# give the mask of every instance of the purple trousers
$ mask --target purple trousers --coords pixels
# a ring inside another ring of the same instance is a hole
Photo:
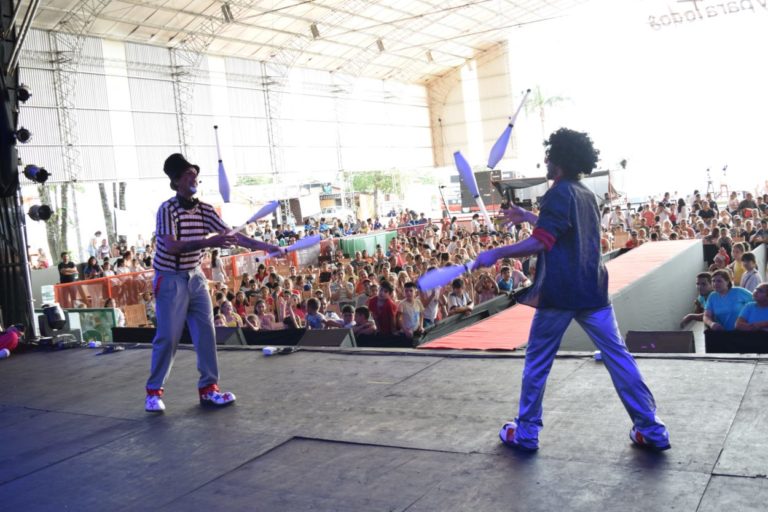
[[[515,421],[518,426],[515,436],[516,441],[522,445],[531,448],[538,447],[538,435],[543,426],[542,417],[542,402],[547,379],[565,331],[574,318],[589,336],[600,351],[615,388],[636,429],[649,441],[660,446],[669,444],[669,435],[664,424],[656,415],[655,399],[646,384],[633,357],[628,351],[619,331],[613,308],[609,305],[602,309],[581,311],[553,309],[537,309],[531,328],[526,353],[518,415]]]

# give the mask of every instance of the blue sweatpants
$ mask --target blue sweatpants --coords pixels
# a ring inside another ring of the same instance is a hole
[[[198,266],[195,270],[174,272],[170,271],[155,271],[153,287],[155,293],[157,328],[153,344],[150,376],[146,385],[147,390],[159,390],[163,388],[171,370],[179,341],[185,324],[188,326],[197,355],[197,364],[200,375],[198,387],[203,388],[219,381],[212,305],[208,290],[206,277]]]
[[[518,415],[515,439],[520,444],[530,448],[538,447],[538,435],[543,426],[542,417],[542,402],[547,378],[565,332],[571,321],[575,319],[589,336],[600,351],[615,388],[636,429],[650,442],[662,447],[670,442],[666,427],[656,415],[655,399],[646,384],[633,357],[628,351],[619,331],[613,309],[610,305],[602,309],[581,311],[553,309],[537,309],[531,327],[526,353]]]

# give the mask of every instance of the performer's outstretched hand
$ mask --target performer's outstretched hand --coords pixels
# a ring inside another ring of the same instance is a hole
[[[477,257],[474,264],[473,269],[493,266],[499,258],[498,254],[495,249],[491,249],[486,251],[481,252]]]
[[[520,224],[524,222],[528,222],[533,224],[537,221],[537,216],[531,212],[515,205],[510,205],[509,207],[501,210],[499,217],[505,225],[514,224]]]
[[[210,247],[228,247],[233,246],[237,244],[237,239],[235,235],[231,235],[227,233],[223,233],[218,235],[211,237],[208,241]]]

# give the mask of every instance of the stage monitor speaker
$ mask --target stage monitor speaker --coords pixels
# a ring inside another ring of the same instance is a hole
[[[299,340],[298,347],[339,347],[346,348],[357,347],[356,340],[354,335],[351,329],[328,329],[324,330],[307,330],[303,337]]]
[[[233,345],[237,346],[242,345],[247,345],[242,330],[238,327],[215,327],[216,343],[218,345]],[[185,344],[193,344],[193,342],[189,330],[185,327],[180,343]]]
[[[626,345],[631,353],[695,353],[695,348],[694,337],[692,331],[628,331],[626,338]]]
[[[155,328],[141,327],[112,327],[112,335],[113,343],[152,343],[156,330]]]
[[[721,331],[705,330],[705,353],[712,353],[762,354],[768,352],[768,332],[764,331]]]
[[[262,330],[255,331],[248,329],[242,331],[247,345],[262,345],[291,346],[296,346],[308,330],[303,328],[301,329]]]
[[[152,343],[156,333],[156,328],[136,327],[113,327],[112,330],[113,343]],[[240,328],[232,327],[216,327],[216,345],[246,345],[245,339]],[[192,340],[188,330],[185,327],[180,343],[185,344],[192,344]]]

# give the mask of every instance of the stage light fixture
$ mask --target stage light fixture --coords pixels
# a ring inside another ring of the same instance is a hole
[[[27,129],[21,126],[15,133],[15,137],[17,141],[23,144],[29,142],[33,134]]]
[[[313,39],[317,39],[320,38],[320,33],[318,27],[316,23],[311,23],[310,28],[311,34]]]
[[[224,3],[221,7],[222,14],[224,18],[225,23],[229,24],[234,22],[234,17],[233,17],[229,3]]]
[[[46,221],[50,219],[54,211],[47,205],[35,205],[29,208],[28,214],[32,220],[37,221]]]
[[[32,95],[31,89],[26,84],[21,84],[17,89],[17,98],[21,103],[26,103]]]
[[[50,174],[45,168],[36,166],[37,165],[28,164],[30,165],[25,166],[23,173],[25,177],[32,181],[36,183],[43,184],[48,180]]]

